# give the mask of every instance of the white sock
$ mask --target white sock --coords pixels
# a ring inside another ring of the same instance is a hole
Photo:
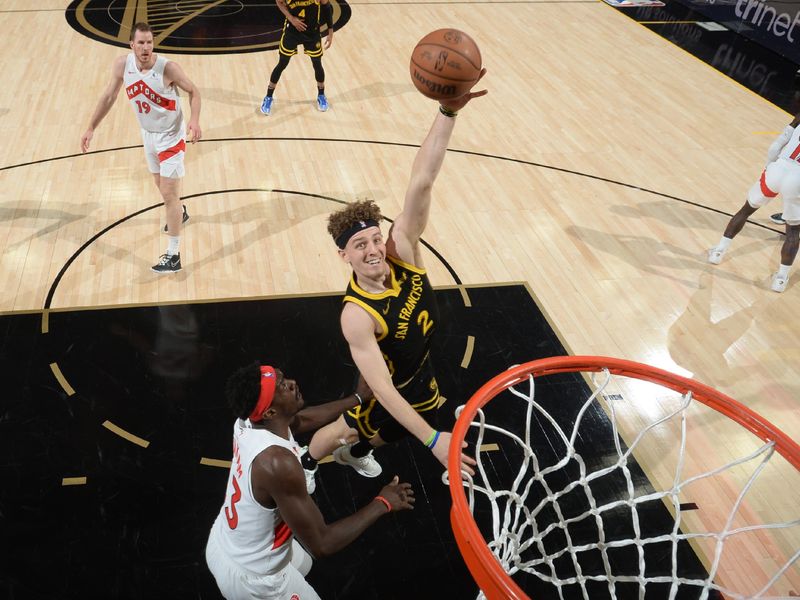
[[[173,256],[179,254],[179,250],[180,236],[168,236],[168,248],[166,254]]]
[[[789,271],[792,265],[787,265],[781,264],[778,270],[777,274],[780,278],[784,279],[788,279]]]
[[[732,238],[728,238],[724,236],[720,239],[720,240],[717,246],[718,249],[722,251],[726,251],[729,247],[732,241]]]

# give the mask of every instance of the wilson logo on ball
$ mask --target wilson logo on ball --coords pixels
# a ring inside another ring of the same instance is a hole
[[[414,78],[427,89],[430,93],[444,97],[452,97],[455,93],[455,85],[445,85],[431,80],[427,78],[416,69],[414,72]]]

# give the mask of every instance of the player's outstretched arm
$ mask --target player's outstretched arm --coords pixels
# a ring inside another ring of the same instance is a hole
[[[433,123],[414,160],[402,211],[392,226],[387,243],[387,253],[422,268],[421,257],[418,247],[418,242],[428,222],[433,185],[440,171],[455,124],[455,114],[471,100],[487,93],[486,89],[476,92],[470,92],[458,98],[442,103],[444,110],[437,113]],[[476,84],[486,74],[486,69],[482,69]]]
[[[424,420],[405,400],[395,388],[383,357],[374,335],[372,317],[360,307],[352,303],[346,303],[341,314],[341,325],[343,334],[349,345],[353,360],[377,399],[397,421],[401,423],[412,435],[423,442],[429,435],[431,428]]]
[[[327,525],[317,506],[308,493],[302,468],[296,458],[287,449],[273,446],[258,456],[254,462],[253,479],[254,493],[257,500],[263,504],[263,500],[273,500],[286,523],[314,558],[330,556],[348,545],[383,515],[388,513],[389,509],[383,501],[377,499],[370,502],[352,515]],[[400,483],[396,476],[393,481],[382,489],[379,495],[385,499],[393,511],[413,508],[414,496],[410,484]]]
[[[296,416],[290,427],[293,433],[297,434],[316,430],[333,421],[345,412],[357,406],[372,397],[372,391],[361,376],[355,393],[339,400],[331,401],[302,409]]]
[[[123,76],[126,56],[120,56],[112,62],[111,75],[111,80],[101,95],[95,110],[91,118],[89,126],[81,137],[81,151],[84,153],[89,150],[90,144],[94,131],[103,119],[108,113],[113,105],[123,84]]]
[[[342,311],[341,319],[342,331],[349,345],[353,359],[375,396],[388,412],[414,436],[425,445],[432,436],[439,437],[430,449],[443,466],[447,466],[447,452],[450,436],[449,432],[434,432],[431,427],[410,405],[395,388],[379,347],[374,336],[372,318],[361,308],[348,302]],[[462,453],[462,463],[465,469],[472,474],[471,465],[475,464],[474,459]]]
[[[190,107],[190,116],[187,127],[187,134],[188,140],[192,143],[199,141],[203,135],[199,123],[201,104],[201,98],[199,90],[193,82],[188,78],[183,70],[177,63],[171,61],[166,64],[164,75],[166,85],[173,83],[188,94]]]

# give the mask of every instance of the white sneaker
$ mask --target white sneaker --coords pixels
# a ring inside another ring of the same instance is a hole
[[[772,290],[779,293],[783,292],[786,288],[788,281],[788,276],[784,277],[781,276],[777,273],[775,273],[772,280],[771,287]]]
[[[361,476],[372,478],[376,477],[382,473],[382,468],[379,463],[375,460],[371,451],[364,457],[359,458],[351,456],[350,449],[354,444],[342,446],[333,451],[333,458],[337,463],[352,466]]]
[[[305,475],[306,485],[309,495],[313,494],[315,490],[316,486],[315,476],[318,469],[318,465],[313,470],[303,469]],[[301,448],[300,457],[301,457],[308,452],[308,446]]]
[[[717,247],[709,249],[707,259],[709,263],[716,265],[720,264],[725,251]]]

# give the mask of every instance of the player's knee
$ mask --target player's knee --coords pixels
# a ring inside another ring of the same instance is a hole
[[[768,203],[770,199],[765,196],[759,192],[755,192],[751,190],[752,191],[748,194],[747,203],[751,208],[756,209],[760,208]]]

